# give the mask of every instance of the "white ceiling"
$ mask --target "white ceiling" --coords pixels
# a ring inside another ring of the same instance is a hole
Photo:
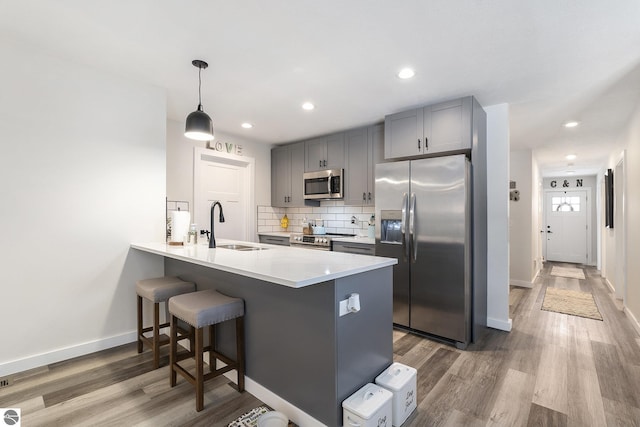
[[[211,66],[202,73],[204,110],[211,115],[218,130],[266,143],[287,142],[383,120],[385,114],[472,93],[483,106],[510,103],[511,150],[534,148],[546,176],[564,173],[567,169],[565,154],[577,153],[574,169],[578,174],[595,174],[604,164],[640,97],[640,2],[636,0],[392,0],[252,0],[101,0],[4,0],[0,16],[0,37],[10,37],[43,48],[50,54],[166,88],[169,118],[181,121],[197,106],[197,69],[191,65],[191,59],[204,59]],[[416,77],[405,82],[394,75],[405,65],[416,69]],[[306,100],[316,103],[317,109],[308,113],[299,107]],[[561,127],[569,119],[580,120],[581,126],[571,130]],[[253,130],[239,128],[245,120],[254,124]]]

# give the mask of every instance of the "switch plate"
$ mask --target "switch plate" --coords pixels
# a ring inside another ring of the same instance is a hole
[[[357,313],[360,309],[360,303],[359,294],[355,293],[349,296],[348,298],[339,302],[339,316],[341,317],[347,314],[353,313]],[[350,303],[351,300],[351,305]]]
[[[350,313],[350,312],[347,308],[348,303],[348,299],[346,299],[339,302],[339,315],[340,317]]]

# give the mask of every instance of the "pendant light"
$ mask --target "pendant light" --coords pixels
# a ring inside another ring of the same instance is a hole
[[[213,126],[212,119],[203,110],[201,100],[201,73],[202,69],[206,69],[208,65],[205,61],[199,60],[193,60],[191,64],[199,69],[198,73],[199,81],[198,91],[199,99],[197,110],[191,113],[187,116],[185,130],[185,135],[187,138],[201,141],[209,141],[213,139]]]

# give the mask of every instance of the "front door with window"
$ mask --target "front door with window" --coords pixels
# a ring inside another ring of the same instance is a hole
[[[543,231],[546,239],[546,260],[553,261],[576,263],[588,263],[587,224],[587,191],[550,191],[546,193],[545,208],[546,227]]]

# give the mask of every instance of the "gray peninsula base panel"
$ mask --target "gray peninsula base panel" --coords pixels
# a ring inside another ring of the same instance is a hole
[[[246,376],[253,380],[328,426],[342,426],[342,401],[366,383],[373,381],[376,376],[392,363],[392,267],[386,267],[300,288],[293,288],[172,259],[165,257],[165,274],[196,282],[198,290],[211,289],[245,300]],[[217,325],[222,350],[235,357],[233,323]],[[347,298],[352,293],[360,293],[361,311],[339,317],[339,301]]]

